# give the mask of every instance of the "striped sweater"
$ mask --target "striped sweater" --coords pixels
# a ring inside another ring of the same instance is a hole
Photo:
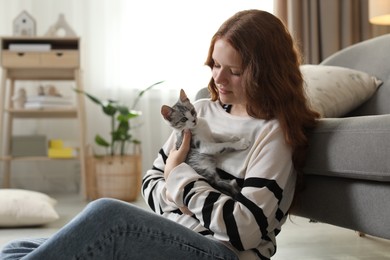
[[[291,158],[292,154],[291,147],[286,144],[283,133],[278,122],[274,119],[269,121],[247,117],[238,117],[225,112],[219,103],[204,99],[193,103],[199,115],[209,122],[211,130],[215,133],[244,138],[252,141],[251,147],[242,151],[235,151],[220,155],[217,159],[217,167],[222,176],[227,174],[234,176],[242,188],[241,193],[234,199],[220,192],[212,187],[188,165],[183,163],[173,169],[166,181],[163,176],[165,162],[169,152],[175,144],[175,137],[173,133],[163,146],[153,164],[153,168],[147,171],[143,179],[142,188],[142,195],[152,210],[161,215],[204,235],[222,242],[235,251],[241,259],[268,259],[276,252],[276,243],[275,239],[287,217],[287,213],[293,198],[296,177]],[[181,214],[178,208],[183,206],[187,207],[194,215]],[[166,190],[171,195],[173,202],[166,197]]]

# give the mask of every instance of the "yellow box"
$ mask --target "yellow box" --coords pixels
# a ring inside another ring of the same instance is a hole
[[[53,158],[73,158],[77,156],[77,151],[73,148],[72,148],[66,147],[68,148],[49,148],[48,151],[48,157]]]
[[[49,142],[49,148],[61,149],[64,148],[64,142],[60,139],[51,139]]]

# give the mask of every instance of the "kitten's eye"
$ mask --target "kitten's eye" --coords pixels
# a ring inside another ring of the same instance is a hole
[[[180,120],[180,121],[184,123],[184,121],[185,123],[188,119],[185,117]]]
[[[191,115],[194,116],[196,115],[196,112],[194,108],[192,111],[191,109]]]

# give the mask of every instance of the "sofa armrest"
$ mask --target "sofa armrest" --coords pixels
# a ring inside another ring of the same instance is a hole
[[[310,133],[309,140],[309,148],[304,171],[305,174],[330,176],[381,181],[390,181],[390,114],[382,115],[354,117],[340,118],[327,118],[321,119],[317,128]]]

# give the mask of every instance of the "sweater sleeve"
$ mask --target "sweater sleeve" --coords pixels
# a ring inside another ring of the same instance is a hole
[[[158,155],[153,164],[153,167],[147,171],[142,181],[142,195],[149,206],[151,210],[161,215],[167,212],[171,212],[178,211],[178,207],[173,203],[167,199],[166,194],[166,183],[164,177],[164,172],[166,160],[168,156],[168,152],[174,145],[175,137],[173,132],[165,144],[163,146],[158,153]]]
[[[210,230],[216,239],[227,242],[234,246],[237,250],[242,251],[250,249],[263,251],[258,254],[263,255],[268,255],[276,250],[275,236],[279,231],[293,198],[295,183],[295,177],[291,157],[291,148],[286,143],[282,132],[278,124],[274,124],[270,129],[261,133],[255,141],[248,155],[245,163],[246,167],[241,193],[234,199],[214,189],[194,172],[189,166],[184,163],[173,169],[167,180],[167,188],[175,203],[180,206],[187,206],[204,227]]]

